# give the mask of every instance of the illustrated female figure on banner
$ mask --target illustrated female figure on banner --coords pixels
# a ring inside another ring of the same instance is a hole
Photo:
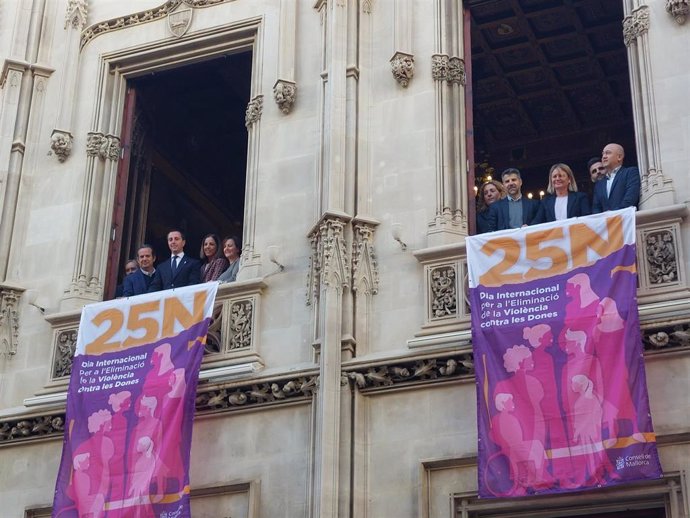
[[[179,368],[171,372],[169,376],[169,391],[163,398],[161,414],[161,419],[166,425],[166,435],[164,447],[160,451],[156,473],[157,494],[161,495],[171,492],[177,492],[180,497],[184,488],[185,470],[181,452],[184,411],[184,399],[186,387],[185,374],[185,369]]]
[[[538,324],[534,326],[523,328],[523,338],[527,340],[532,348],[532,357],[534,361],[534,368],[530,374],[541,382],[544,392],[544,396],[539,404],[544,417],[545,429],[545,441],[544,446],[550,453],[552,474],[559,483],[560,487],[571,487],[570,477],[573,471],[573,467],[570,456],[568,436],[565,429],[563,413],[559,402],[553,353],[563,354],[559,351],[551,351],[553,343],[553,336],[550,325],[545,324]]]
[[[600,299],[592,289],[589,275],[583,273],[579,273],[569,278],[566,282],[566,295],[569,300],[565,308],[564,323],[563,332],[567,329],[584,332],[588,344],[591,339],[597,320],[597,315]],[[562,344],[565,340],[561,334],[558,341]],[[591,352],[591,347],[587,347],[588,351]]]
[[[626,358],[625,336],[626,334],[625,323],[618,311],[617,304],[613,299],[607,297],[601,300],[598,311],[598,319],[594,333],[594,345],[595,353],[607,375],[604,379],[603,394],[605,404],[604,409],[603,421],[608,430],[609,438],[617,438],[621,436],[621,426],[623,420],[630,426],[624,431],[631,434],[633,438],[639,442],[645,442],[644,436],[640,433],[636,408],[632,400],[629,384],[629,373]]]
[[[127,464],[130,475],[127,481],[127,503],[130,508],[125,515],[132,518],[146,518],[155,516],[151,505],[150,486],[158,460],[161,444],[161,423],[156,414],[157,401],[155,397],[142,395],[138,400],[135,406],[135,410],[138,420],[132,432],[128,447]]]
[[[107,435],[111,428],[111,413],[107,410],[102,409],[91,414],[87,420],[88,431],[92,434],[89,438],[78,446],[73,455],[73,469],[71,487],[68,491],[68,495],[74,500],[79,516],[98,518],[105,517],[105,500],[110,482],[110,469],[109,462],[114,454],[114,447],[112,439]]]
[[[525,437],[521,423],[516,414],[521,414],[520,409],[516,407],[513,395],[509,393],[497,393],[494,401],[497,414],[493,416],[490,435],[492,439],[500,449],[501,453],[507,458],[510,466],[513,486],[504,493],[496,496],[518,496],[525,495],[529,489],[544,488],[546,481],[551,480],[546,468],[546,456],[542,442],[535,440],[530,440]]]
[[[602,399],[594,390],[594,383],[585,374],[579,374],[572,377],[570,387],[577,396],[573,404],[573,437],[574,449],[578,454],[586,459],[589,476],[588,485],[607,484],[606,474],[611,478],[620,478],[616,472],[608,457],[602,441],[601,426],[603,411]]]
[[[142,396],[146,396],[155,397],[157,402],[156,413],[156,417],[160,417],[162,406],[162,399],[169,390],[169,386],[168,381],[170,374],[174,369],[174,365],[171,359],[171,343],[163,343],[155,348],[152,354],[150,362],[152,368],[146,375],[142,388]]]
[[[110,461],[110,488],[108,500],[108,518],[117,518],[124,517],[122,507],[125,494],[125,465],[126,439],[128,428],[128,423],[125,414],[131,407],[131,392],[126,390],[111,394],[108,399],[108,403],[111,407],[112,411],[112,426],[109,434],[113,441],[114,447],[114,453]]]

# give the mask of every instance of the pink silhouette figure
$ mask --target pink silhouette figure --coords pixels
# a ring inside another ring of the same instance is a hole
[[[573,405],[574,449],[586,459],[588,471],[587,485],[594,485],[607,483],[606,474],[608,474],[613,478],[619,478],[608,458],[602,439],[601,424],[603,414],[602,401],[599,395],[594,391],[594,383],[585,374],[579,374],[572,377],[571,388],[578,396]]]
[[[545,444],[551,451],[551,462],[553,477],[559,481],[561,487],[568,486],[573,467],[570,457],[568,435],[565,428],[561,408],[559,404],[553,356],[545,349],[553,344],[553,336],[550,325],[544,324],[538,324],[532,327],[523,327],[523,336],[533,348],[532,355],[534,366],[532,373],[542,384],[545,393],[540,405],[546,427],[546,440]]]
[[[88,417],[87,426],[91,436],[77,447],[73,455],[71,489],[68,489],[68,495],[73,499],[80,518],[100,518],[105,516],[105,499],[110,481],[109,462],[114,453],[114,446],[112,440],[106,434],[111,430],[111,412],[102,409],[93,413]]]
[[[589,276],[583,273],[579,273],[567,279],[566,286],[566,296],[571,300],[566,305],[565,309],[563,333],[567,328],[574,331],[583,331],[587,339],[588,351],[591,352],[589,345],[597,319],[597,310],[599,305],[600,299],[592,289]],[[566,342],[562,335],[558,338],[560,343]]]
[[[184,487],[185,471],[181,453],[184,410],[184,397],[186,388],[185,369],[181,368],[172,371],[169,376],[170,391],[163,397],[162,412],[161,420],[166,423],[165,443],[160,452],[160,456],[156,470],[157,491],[160,495],[164,494],[169,490],[171,481],[173,487],[171,491],[181,492]]]
[[[151,517],[155,516],[151,504],[150,487],[158,457],[158,453],[161,443],[161,424],[159,419],[155,417],[157,404],[156,397],[142,395],[137,402],[135,410],[139,419],[131,434],[127,459],[130,473],[127,483],[127,505],[133,507],[125,513],[127,517],[136,518]]]
[[[528,489],[544,489],[550,487],[554,481],[546,469],[546,454],[542,443],[537,440],[531,440],[525,436],[519,416],[521,409],[516,407],[513,395],[509,393],[498,393],[495,397],[495,406],[499,413],[493,416],[491,433],[492,439],[501,449],[502,453],[508,458],[511,468],[514,485],[505,496],[517,496],[526,494]]]
[[[644,436],[639,432],[636,408],[632,400],[629,387],[629,374],[625,354],[625,323],[618,311],[616,303],[613,299],[607,297],[601,300],[598,310],[598,320],[594,333],[594,349],[603,369],[608,373],[603,382],[603,394],[605,402],[603,420],[608,429],[610,438],[620,436],[619,421],[623,419],[629,420],[632,424],[632,435],[638,442],[645,442]]]
[[[541,402],[544,397],[544,390],[540,381],[529,373],[533,370],[535,365],[532,354],[529,348],[523,345],[515,345],[505,351],[503,358],[506,371],[514,375],[509,378],[498,383],[493,393],[512,393],[515,405],[519,413],[518,417],[521,421],[526,440],[536,440],[545,444],[545,429],[544,418],[541,408]]]
[[[131,392],[126,390],[109,395],[108,402],[113,411],[112,420],[112,426],[109,435],[112,438],[114,446],[114,454],[110,461],[111,482],[108,506],[109,510],[108,515],[109,518],[116,518],[123,517],[122,511],[119,507],[123,502],[125,491],[125,453],[127,429],[127,418],[123,414],[131,408]]]
[[[156,417],[160,417],[160,413],[162,408],[162,400],[164,396],[169,390],[168,378],[170,374],[174,369],[174,365],[171,360],[171,343],[163,343],[154,349],[150,362],[153,367],[146,376],[142,388],[142,395],[155,397],[157,401]]]

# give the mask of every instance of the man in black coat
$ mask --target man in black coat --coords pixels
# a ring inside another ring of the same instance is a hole
[[[153,279],[155,272],[154,264],[156,257],[151,246],[147,244],[142,244],[137,251],[137,260],[138,266],[137,270],[127,276],[124,280],[123,296],[128,297],[147,293]]]
[[[184,253],[184,247],[186,243],[185,238],[182,232],[178,230],[171,230],[167,236],[168,246],[171,252],[171,257],[159,263],[150,286],[147,292],[153,292],[192,285],[200,283],[200,262]]]
[[[539,200],[532,200],[522,195],[521,191],[522,183],[521,174],[519,170],[515,168],[508,168],[502,172],[501,176],[502,182],[507,192],[507,196],[491,205],[489,209],[489,225],[490,231],[519,228],[536,223],[536,219],[540,204]]]
[[[595,183],[592,208],[592,213],[598,213],[610,210],[616,210],[628,207],[637,207],[639,202],[641,185],[640,173],[637,167],[623,167],[624,149],[618,144],[612,143],[605,146],[602,153],[602,164],[606,169],[606,176]]]

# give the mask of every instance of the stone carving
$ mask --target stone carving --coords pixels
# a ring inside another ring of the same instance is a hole
[[[230,314],[230,323],[229,327],[230,333],[227,349],[232,351],[238,349],[251,347],[252,340],[253,318],[253,304],[251,300],[244,300],[242,301],[234,302],[231,307]]]
[[[362,12],[366,14],[371,14],[371,13],[373,9],[374,0],[363,0],[362,5]]]
[[[246,109],[245,120],[245,126],[249,129],[252,125],[260,120],[262,114],[263,106],[263,97],[264,96],[260,95],[249,101]]]
[[[87,135],[87,156],[97,157],[104,160],[109,159],[113,161],[119,160],[120,156],[120,140],[118,137],[111,135],[107,135],[97,132],[89,132]]]
[[[82,28],[86,25],[87,17],[87,0],[69,0],[66,12],[64,28],[66,29],[71,26],[74,29],[78,30]]]
[[[432,319],[445,318],[451,316],[457,316],[458,310],[456,281],[457,275],[456,268],[452,265],[445,265],[431,269],[430,274],[430,289],[431,315]]]
[[[447,82],[454,84],[458,84],[465,87],[466,81],[466,76],[465,65],[464,60],[458,57],[451,57],[449,60],[448,75]]]
[[[413,55],[400,52],[396,52],[390,61],[393,76],[402,87],[407,87],[414,75],[414,59]]]
[[[68,132],[58,130],[54,130],[51,139],[51,149],[57,157],[60,162],[64,162],[71,154],[73,142],[73,136]]]
[[[175,12],[168,14],[168,27],[171,33],[178,38],[183,36],[187,31],[191,25],[192,17],[192,9],[189,8],[185,9],[181,9]]]
[[[232,1],[230,0],[168,0],[161,6],[156,8],[140,11],[124,17],[117,17],[94,24],[86,28],[81,35],[80,48],[99,35],[115,30],[133,26],[161,19],[172,13],[182,4],[187,5],[193,8],[199,8],[208,7],[217,4]]]
[[[274,87],[274,99],[282,113],[289,114],[296,99],[296,86],[294,82],[283,80],[278,80]]]
[[[629,47],[631,45],[636,42],[636,39],[644,34],[646,34],[649,28],[649,6],[644,5],[632,11],[631,15],[624,18],[623,23],[624,44]]]
[[[319,282],[321,267],[321,260],[319,252],[319,236],[318,232],[314,232],[309,235],[310,247],[311,251],[307,277],[307,305],[311,305],[312,301],[318,298],[320,289]]]
[[[17,305],[20,297],[23,290],[6,287],[0,288],[0,354],[8,356],[15,355],[17,351],[19,330],[19,314]]]
[[[34,439],[41,436],[52,436],[64,433],[65,416],[64,411],[47,415],[27,418],[21,418],[0,422],[0,444],[25,440]]]
[[[347,254],[344,236],[345,221],[335,218],[324,219],[319,228],[320,235],[321,253],[321,275],[320,282],[327,286],[334,287],[349,286],[350,281],[349,270],[345,265],[347,264]]]
[[[368,292],[375,294],[378,292],[379,276],[378,264],[374,253],[373,244],[374,225],[362,222],[357,222],[354,226],[354,234],[352,258],[352,280],[353,291],[357,291],[362,283],[368,287]]]
[[[666,0],[666,11],[673,17],[676,22],[680,25],[684,24],[687,18],[690,13],[690,0]]]
[[[432,78],[436,81],[440,81],[447,80],[449,72],[449,58],[447,55],[434,54],[432,57]]]
[[[678,279],[678,268],[676,246],[674,235],[670,230],[662,230],[660,231],[647,234],[645,242],[646,250],[646,258],[649,284],[656,285],[670,283],[675,283]]]
[[[57,335],[55,345],[55,352],[53,366],[52,379],[70,376],[71,372],[72,364],[77,342],[77,329],[63,330]]]
[[[468,377],[474,375],[474,365],[471,351],[448,358],[443,358],[415,360],[388,365],[372,366],[346,372],[348,377],[360,390],[382,388],[402,384],[409,384],[423,382],[430,380],[436,380],[440,381],[451,378]]]
[[[682,347],[690,347],[690,324],[686,323],[676,325],[644,330],[643,335],[643,342],[645,350],[651,350],[670,349]]]
[[[244,386],[206,391],[198,393],[196,400],[196,408],[197,412],[220,410],[224,409],[243,408],[264,404],[273,404],[303,398],[312,398],[318,385],[318,375],[312,375],[289,379],[282,379]]]

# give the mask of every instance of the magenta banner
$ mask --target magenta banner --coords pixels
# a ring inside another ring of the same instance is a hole
[[[634,209],[625,210],[467,238],[473,337],[478,403],[478,484],[480,497],[512,497],[596,488],[661,476],[647,393],[636,297],[636,266]]]
[[[213,283],[85,306],[83,312],[68,392],[66,417],[67,424],[53,507],[53,517],[140,517],[175,518],[190,517],[189,494],[189,469],[191,437],[198,375],[217,285]]]

